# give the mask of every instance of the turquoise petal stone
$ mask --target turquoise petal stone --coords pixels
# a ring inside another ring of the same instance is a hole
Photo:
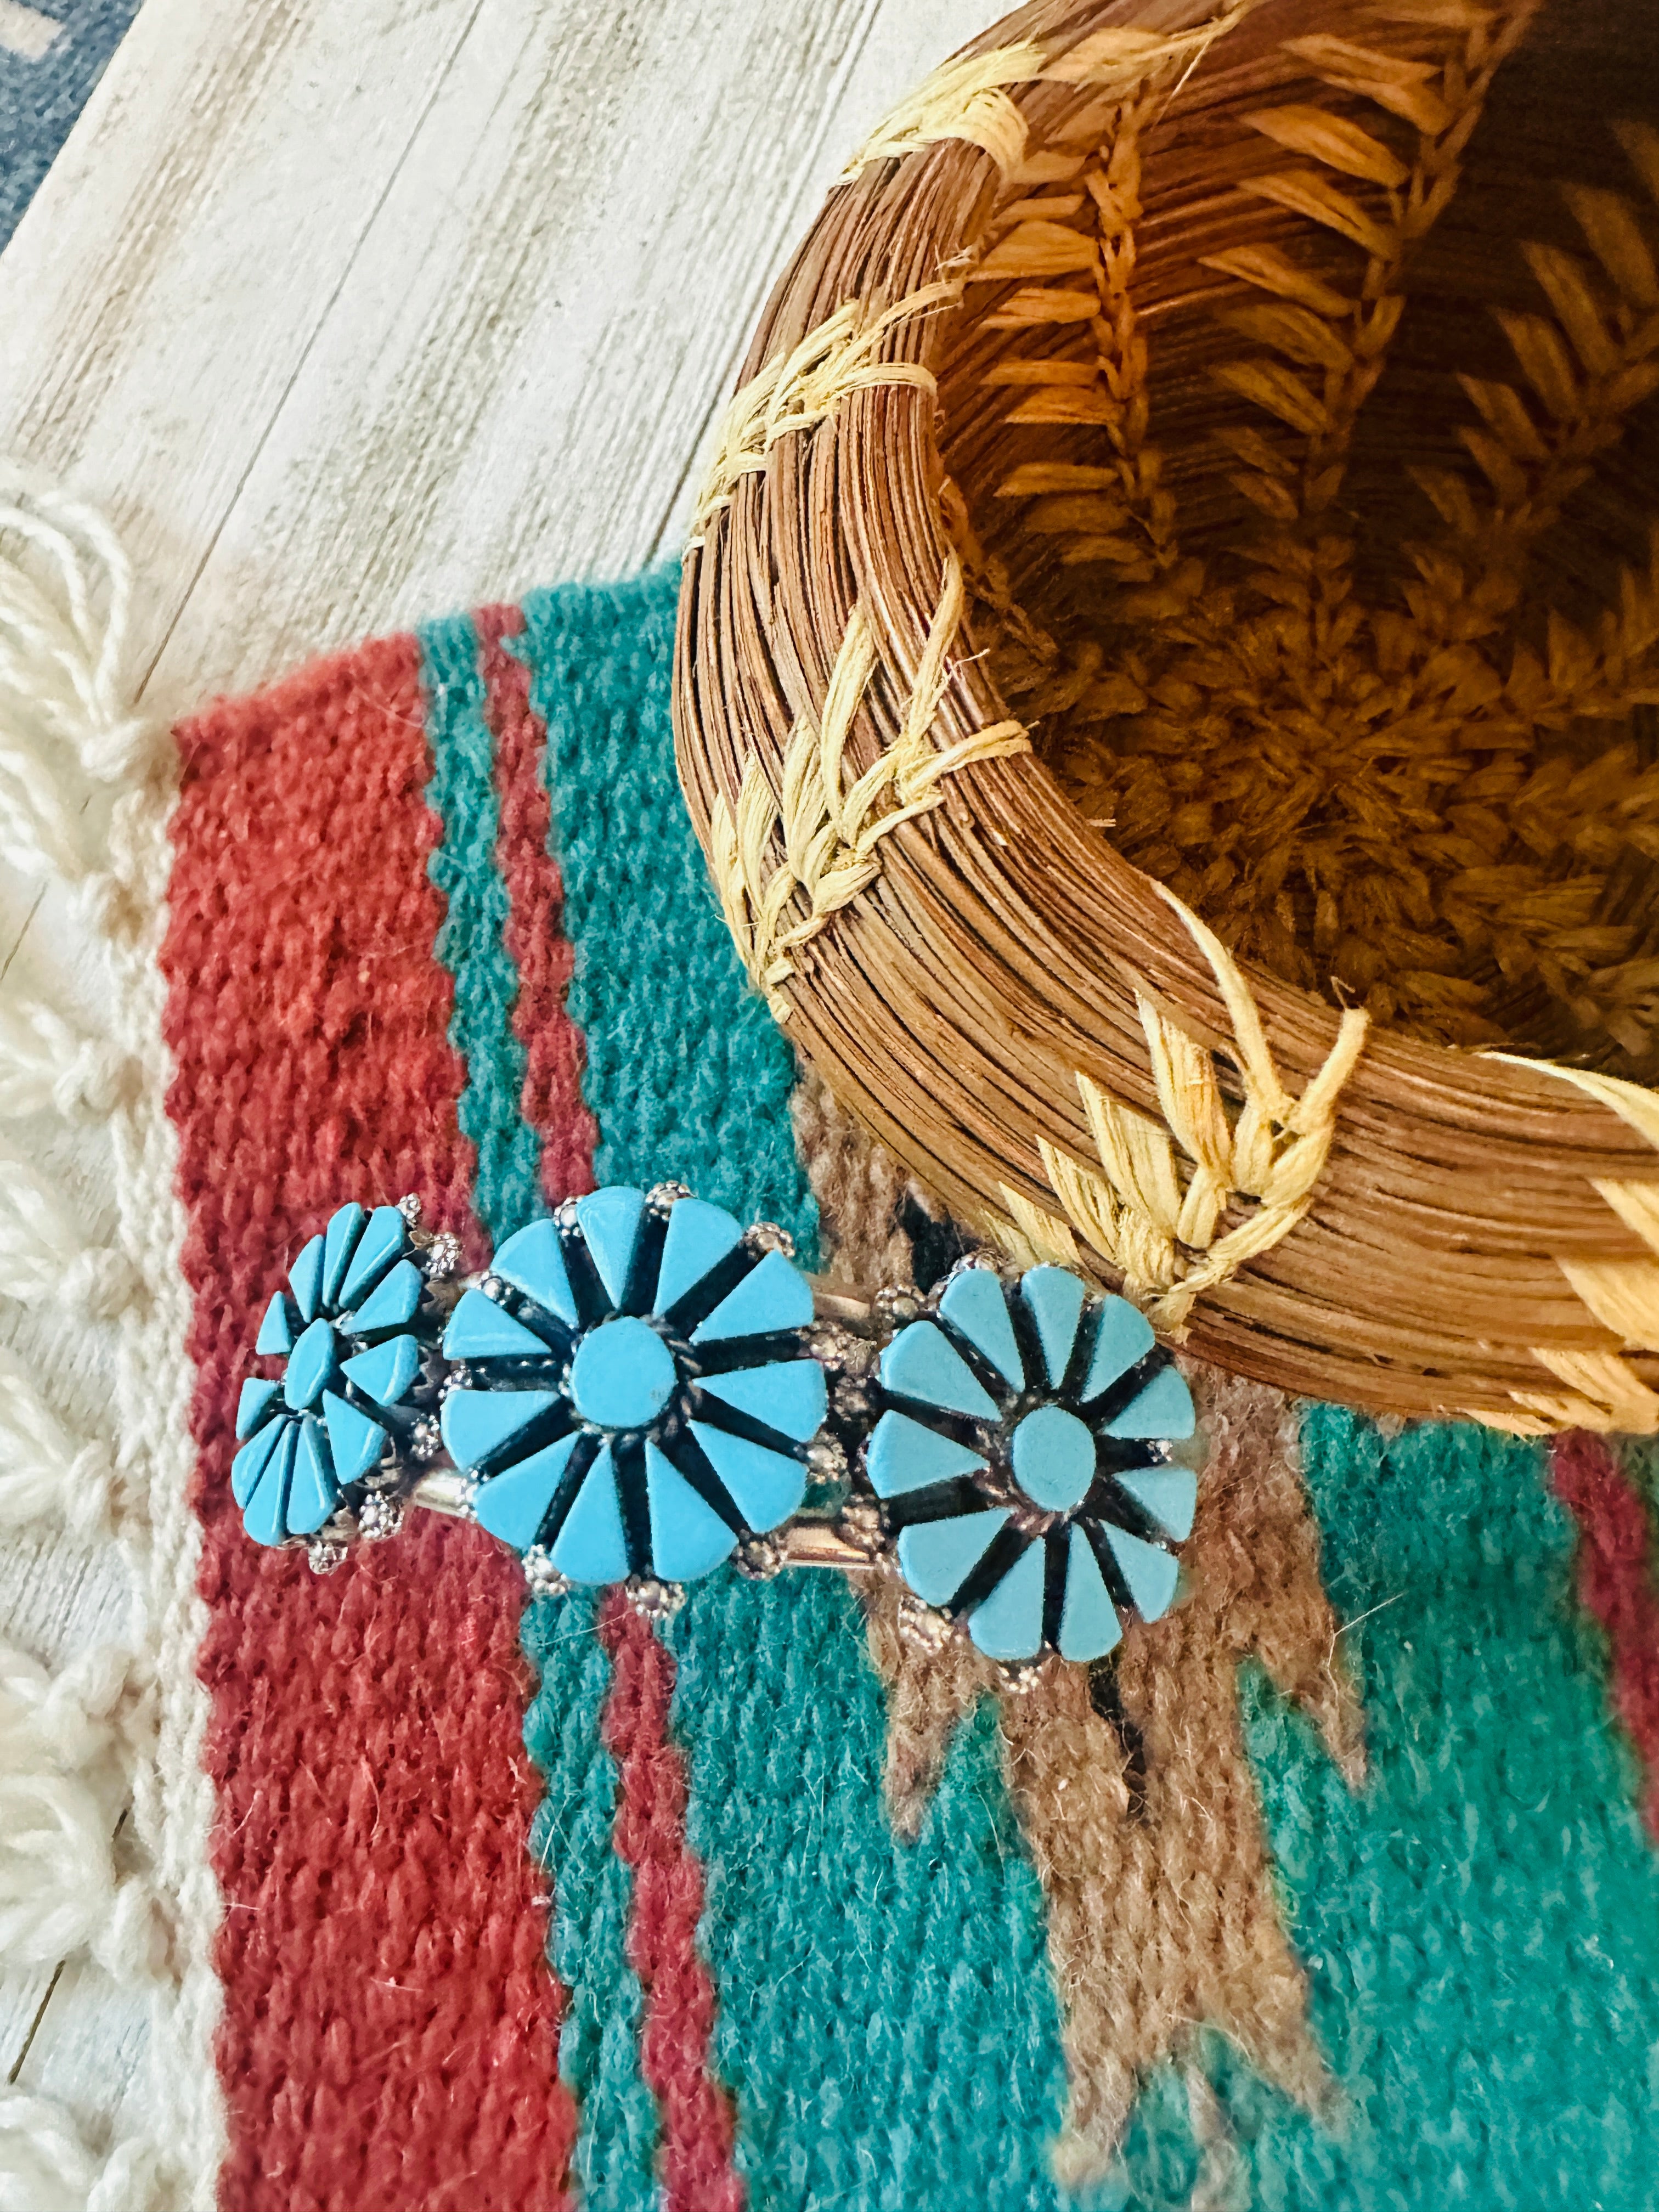
[[[409,1225],[398,1206],[384,1206],[372,1212],[338,1291],[341,1307],[352,1308],[363,1299],[392,1261],[406,1249]]]
[[[348,1316],[346,1325],[354,1334],[372,1335],[385,1329],[406,1326],[414,1317],[418,1306],[422,1285],[421,1273],[410,1261],[400,1261],[362,1304]]]
[[[810,1442],[823,1422],[827,1410],[827,1389],[823,1369],[811,1359],[769,1364],[700,1379],[699,1389],[795,1442]]]
[[[915,1594],[927,1603],[943,1606],[954,1597],[1009,1518],[1007,1509],[999,1507],[907,1527],[901,1533],[896,1551],[902,1576]]]
[[[447,1357],[456,1359],[547,1357],[548,1345],[478,1289],[465,1291],[451,1317],[443,1339],[442,1349]]]
[[[573,1328],[580,1320],[566,1268],[558,1227],[550,1218],[536,1221],[508,1238],[495,1255],[490,1271],[532,1299],[539,1306]]]
[[[299,1437],[285,1514],[286,1525],[291,1534],[313,1534],[321,1528],[334,1510],[339,1498],[320,1423],[314,1416],[307,1416],[299,1425]]]
[[[626,1294],[646,1206],[643,1193],[627,1187],[611,1185],[577,1201],[577,1216],[588,1251],[613,1309],[618,1307]]]
[[[780,1452],[694,1420],[690,1428],[750,1528],[763,1534],[778,1527],[799,1510],[806,1492],[806,1469],[802,1462]]]
[[[1180,1467],[1125,1471],[1115,1477],[1124,1490],[1138,1500],[1174,1540],[1183,1541],[1190,1534],[1195,1512],[1197,1482],[1195,1473]]]
[[[933,1322],[920,1322],[905,1328],[882,1352],[879,1372],[881,1382],[893,1395],[984,1420],[995,1420],[998,1409],[943,1332]]]
[[[805,1328],[814,1318],[812,1291],[800,1271],[780,1252],[770,1252],[692,1333],[694,1344]]]
[[[361,1205],[352,1202],[340,1207],[328,1223],[325,1233],[321,1299],[324,1308],[337,1310],[337,1302],[351,1257],[355,1251],[368,1216]]]
[[[580,1432],[572,1432],[483,1484],[476,1494],[473,1510],[479,1525],[522,1553],[535,1543],[572,1455],[581,1439]]]
[[[1122,1413],[1106,1425],[1104,1433],[1114,1437],[1127,1440],[1185,1438],[1194,1434],[1195,1415],[1189,1387],[1173,1364],[1160,1369],[1139,1394]]]
[[[550,1553],[553,1567],[573,1582],[588,1584],[605,1584],[625,1580],[630,1569],[611,1448],[603,1446],[584,1480]]]
[[[269,1546],[281,1545],[287,1532],[288,1498],[298,1440],[299,1424],[287,1420],[281,1425],[278,1443],[254,1489],[244,1514],[245,1532],[255,1541]]]
[[[939,1314],[970,1341],[1015,1391],[1024,1388],[1026,1378],[1003,1286],[998,1277],[987,1268],[973,1267],[952,1279],[939,1302]]]
[[[1081,1420],[1059,1406],[1044,1405],[1030,1413],[1016,1427],[1012,1441],[1011,1456],[1013,1473],[1023,1491],[1039,1506],[1048,1511],[1067,1512],[1082,1504],[1093,1483],[1097,1467],[1096,1439]]]
[[[721,1563],[737,1546],[736,1534],[649,1440],[644,1449],[653,1568],[659,1577],[683,1583],[700,1577]]]
[[[452,1391],[442,1403],[440,1418],[442,1439],[458,1468],[473,1471],[496,1456],[526,1425],[560,1401],[555,1394],[544,1391],[509,1391],[490,1392],[462,1389]]]
[[[239,1440],[248,1437],[272,1407],[272,1401],[278,1396],[278,1384],[258,1378],[248,1378],[243,1383],[239,1401],[234,1432]]]
[[[1138,1611],[1146,1621],[1154,1621],[1166,1611],[1176,1591],[1178,1565],[1173,1555],[1108,1522],[1103,1531]]]
[[[1042,1544],[1033,1540],[970,1616],[969,1632],[972,1641],[988,1657],[1007,1662],[1033,1657],[1042,1644],[1046,1554]]]
[[[289,1281],[302,1321],[308,1323],[317,1317],[320,1298],[324,1267],[325,1241],[322,1236],[315,1236],[304,1246],[289,1271]]]
[[[237,1452],[232,1462],[231,1480],[234,1498],[239,1506],[246,1507],[289,1424],[281,1421],[267,1425]]]
[[[414,1337],[404,1335],[392,1338],[378,1346],[345,1362],[343,1373],[379,1403],[389,1407],[397,1403],[413,1384],[420,1367],[419,1348]]]
[[[665,1316],[740,1243],[743,1231],[738,1221],[723,1208],[690,1197],[676,1202],[670,1212],[653,1310]]]
[[[1152,1327],[1144,1316],[1126,1300],[1114,1296],[1101,1302],[1091,1362],[1079,1398],[1085,1405],[1093,1401],[1154,1348],[1155,1338]]]
[[[324,1394],[323,1407],[337,1482],[344,1486],[361,1480],[380,1461],[387,1442],[387,1431],[359,1408],[331,1391]]]
[[[261,1355],[284,1355],[291,1351],[295,1340],[285,1294],[279,1291],[274,1294],[265,1311],[255,1344],[255,1352]]]
[[[893,1409],[880,1418],[867,1448],[866,1465],[871,1482],[878,1498],[890,1498],[946,1480],[985,1471],[988,1464],[981,1455]]]
[[[679,1383],[675,1362],[665,1344],[647,1322],[636,1316],[620,1316],[600,1324],[582,1336],[569,1372],[571,1400],[582,1418],[605,1428],[641,1429],[653,1421],[664,1409]]]
[[[1121,1642],[1122,1629],[1091,1547],[1082,1529],[1074,1525],[1070,1530],[1067,1569],[1057,1647],[1062,1658],[1084,1662],[1103,1656]]]
[[[337,1345],[331,1322],[319,1317],[305,1329],[289,1359],[283,1393],[289,1406],[297,1411],[309,1408],[316,1403],[326,1385],[333,1380],[337,1364]]]
[[[1086,1294],[1081,1280],[1063,1268],[1042,1265],[1028,1271],[1020,1282],[1020,1294],[1036,1324],[1049,1384],[1059,1388],[1070,1360]]]

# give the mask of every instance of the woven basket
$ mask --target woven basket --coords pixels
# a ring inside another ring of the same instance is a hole
[[[1050,1257],[1128,1289],[1163,1329],[1251,1376],[1382,1412],[1471,1414],[1510,1430],[1659,1427],[1659,762],[1652,704],[1659,698],[1659,140],[1654,30],[1644,9],[1432,0],[1098,6],[1048,0],[1007,18],[907,100],[851,166],[777,288],[747,361],[685,557],[675,699],[681,777],[732,930],[757,984],[837,1097],[959,1213],[1019,1259]]]

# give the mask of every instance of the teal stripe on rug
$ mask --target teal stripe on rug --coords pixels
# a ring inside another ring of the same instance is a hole
[[[811,1263],[817,1218],[793,1142],[788,1104],[796,1074],[791,1048],[743,975],[690,824],[674,770],[669,700],[678,574],[661,568],[627,582],[536,592],[524,602],[525,632],[507,643],[531,667],[532,703],[547,726],[555,855],[564,878],[564,927],[576,953],[568,1008],[586,1040],[586,1097],[599,1123],[599,1182],[681,1180],[702,1198],[789,1227]]]
[[[510,902],[497,866],[498,806],[494,781],[495,744],[485,712],[486,694],[476,626],[462,615],[426,625],[417,632],[434,774],[426,798],[443,826],[443,838],[428,861],[428,874],[447,903],[434,951],[454,979],[455,1003],[449,1035],[465,1062],[466,1083],[459,1108],[459,1126],[477,1150],[475,1211],[495,1244],[545,1209],[539,1193],[540,1139],[521,1115],[526,1054],[511,1024],[520,980],[503,938]]]
[[[1636,1818],[1633,1761],[1607,1710],[1605,1650],[1574,1595],[1572,1528],[1548,1488],[1541,1450],[1470,1426],[1421,1426],[1390,1440],[1359,1415],[1321,1407],[1304,1423],[1308,1483],[1324,1533],[1325,1574],[1362,1680],[1372,1778],[1362,1794],[1350,1795],[1306,1726],[1252,1669],[1242,1683],[1243,1712],[1293,1941],[1310,1974],[1314,2023],[1346,2100],[1335,2129],[1297,2115],[1214,2041],[1218,2084],[1251,2179],[1246,2201],[1267,2212],[1382,2212],[1431,2203],[1498,2212],[1571,2205],[1651,2212],[1659,2161],[1659,1861]]]
[[[988,1710],[961,1732],[920,1842],[894,1839],[882,1807],[884,1711],[857,1604],[838,1577],[801,1575],[754,1586],[724,1571],[693,1586],[669,1636],[679,1669],[673,1720],[690,1765],[689,1842],[705,1864],[709,1894],[701,1937],[720,1998],[713,2062],[737,2102],[739,2164],[756,2212],[990,2203],[1006,2212],[1049,2212],[1058,2201],[1044,2163],[1065,2084],[1039,1891],[1009,1808]],[[668,706],[676,578],[661,573],[628,584],[532,596],[520,647],[532,670],[532,702],[548,725],[556,846],[577,964],[571,1006],[588,1040],[587,1097],[601,1125],[600,1179],[647,1183],[670,1175],[741,1214],[779,1219],[810,1255],[817,1223],[788,1119],[793,1054],[743,977],[677,789]]]

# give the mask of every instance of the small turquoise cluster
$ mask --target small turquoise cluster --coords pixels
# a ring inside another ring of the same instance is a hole
[[[905,1582],[915,1596],[950,1620],[964,1620],[978,1650],[999,1662],[1031,1661],[1050,1649],[1075,1662],[1101,1658],[1120,1641],[1123,1611],[1156,1620],[1175,1598],[1178,1571],[1172,1547],[1191,1532],[1197,1482],[1191,1468],[1171,1463],[1170,1443],[1192,1437],[1195,1419],[1189,1390],[1142,1315],[1121,1297],[1091,1299],[1079,1278],[1052,1265],[1030,1269],[1012,1288],[988,1267],[967,1266],[951,1276],[929,1315],[901,1329],[882,1353],[878,1372],[886,1405],[866,1445],[866,1468]]]
[[[240,1446],[232,1464],[232,1489],[248,1535],[266,1546],[320,1534],[343,1500],[404,1443],[418,1414],[410,1401],[436,1325],[422,1310],[427,1279],[411,1247],[409,1219],[398,1206],[383,1206],[368,1213],[356,1203],[344,1206],[303,1247],[264,1314],[254,1350],[283,1363],[280,1380],[250,1378],[243,1383],[235,1425]]]
[[[854,1479],[838,1540],[886,1561],[908,1588],[914,1623],[962,1626],[983,1655],[1001,1662],[1102,1659],[1120,1642],[1125,1615],[1158,1620],[1176,1595],[1176,1547],[1191,1531],[1197,1479],[1175,1450],[1195,1427],[1189,1389],[1140,1313],[1052,1265],[1006,1277],[980,1259],[961,1264],[883,1346],[816,1322],[814,1293],[783,1236],[665,1184],[648,1192],[618,1185],[566,1203],[505,1241],[484,1277],[454,1292],[399,1207],[346,1206],[303,1249],[265,1314],[256,1350],[283,1361],[283,1376],[244,1384],[231,1481],[250,1536],[270,1546],[301,1539],[389,1533],[418,1468],[448,1455],[451,1504],[520,1553],[538,1588],[620,1584],[656,1606],[731,1559],[752,1573],[781,1563],[777,1538],[801,1512],[811,1469]],[[824,1360],[844,1372],[833,1401]]]
[[[614,1186],[577,1200],[507,1240],[481,1287],[466,1291],[449,1322],[441,1348],[456,1367],[441,1404],[442,1438],[456,1467],[479,1478],[473,1509],[479,1523],[568,1583],[600,1584],[641,1577],[680,1584],[708,1574],[746,1540],[778,1529],[799,1510],[805,1493],[807,1450],[827,1416],[824,1370],[803,1347],[815,1314],[811,1285],[784,1250],[744,1230],[729,1212],[666,1186],[651,1194]]]

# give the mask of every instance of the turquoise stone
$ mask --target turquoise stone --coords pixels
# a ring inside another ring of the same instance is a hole
[[[799,1510],[805,1493],[806,1471],[803,1462],[769,1447],[727,1433],[702,1421],[691,1421],[690,1430],[750,1529],[764,1534],[780,1526]]]
[[[988,1657],[1004,1662],[1032,1658],[1042,1645],[1046,1556],[1042,1544],[1033,1540],[973,1613],[969,1624],[971,1641]]]
[[[362,1410],[331,1390],[324,1393],[323,1407],[337,1482],[343,1486],[361,1480],[380,1461],[388,1439],[386,1431]]]
[[[388,1407],[396,1404],[412,1385],[420,1368],[419,1347],[412,1336],[404,1335],[392,1338],[374,1349],[357,1355],[344,1364],[343,1373],[377,1402]]]
[[[440,1418],[442,1439],[457,1468],[473,1471],[495,1457],[526,1425],[559,1402],[555,1395],[545,1391],[482,1391],[461,1389],[453,1391],[442,1401]]]
[[[769,1253],[694,1332],[690,1341],[696,1344],[802,1329],[813,1322],[814,1308],[811,1290],[800,1271],[780,1252]]]
[[[1001,1280],[990,1270],[974,1267],[951,1279],[939,1302],[939,1314],[959,1331],[994,1368],[1014,1391],[1023,1389],[1027,1380]]]
[[[334,1510],[339,1498],[320,1421],[309,1414],[300,1422],[298,1441],[285,1515],[286,1524],[290,1534],[313,1534],[322,1528]]]
[[[738,1221],[726,1210],[695,1198],[678,1200],[670,1212],[653,1309],[659,1315],[667,1315],[741,1243],[743,1231]]]
[[[482,1527],[522,1553],[535,1543],[572,1455],[582,1437],[574,1431],[483,1484],[477,1492],[472,1510]]]
[[[1197,1482],[1195,1473],[1182,1468],[1171,1467],[1121,1472],[1116,1478],[1121,1487],[1137,1500],[1175,1541],[1183,1541],[1190,1534],[1195,1512]]]
[[[1101,1302],[1091,1362],[1079,1398],[1085,1405],[1093,1401],[1152,1350],[1156,1340],[1151,1326],[1144,1316],[1123,1298],[1109,1297]]]
[[[317,1317],[322,1285],[325,1246],[323,1236],[314,1236],[302,1249],[289,1272],[289,1281],[303,1322],[311,1322]]]
[[[579,1200],[576,1209],[579,1223],[590,1255],[613,1310],[625,1297],[646,1207],[643,1193],[627,1187],[610,1186]]]
[[[1105,1425],[1104,1434],[1124,1440],[1159,1440],[1190,1437],[1195,1427],[1195,1414],[1188,1385],[1173,1364],[1161,1368],[1126,1409]]]
[[[328,1223],[325,1233],[321,1301],[325,1308],[335,1310],[349,1263],[367,1218],[362,1205],[352,1202],[340,1207]]]
[[[278,1396],[278,1385],[275,1382],[258,1378],[247,1378],[242,1385],[235,1422],[235,1435],[240,1440],[249,1437],[272,1407],[272,1401]]]
[[[231,1476],[233,1496],[237,1505],[246,1507],[289,1424],[280,1419],[262,1428],[236,1453],[232,1463]]]
[[[339,1302],[343,1308],[353,1308],[365,1297],[394,1258],[405,1250],[409,1227],[399,1208],[387,1205],[374,1209],[356,1248],[338,1293]]]
[[[1123,1632],[1091,1547],[1082,1529],[1073,1525],[1070,1531],[1066,1577],[1057,1647],[1063,1659],[1084,1662],[1103,1656],[1118,1644]]]
[[[585,1584],[605,1584],[627,1579],[629,1564],[611,1449],[608,1444],[601,1449],[580,1487],[550,1553],[554,1568],[572,1581]]]
[[[605,1322],[584,1334],[571,1367],[570,1387],[572,1401],[582,1418],[600,1426],[615,1429],[646,1428],[662,1412],[677,1388],[678,1376],[673,1358],[659,1335],[641,1318],[624,1317]]]
[[[645,1447],[647,1487],[653,1568],[657,1575],[669,1581],[684,1582],[698,1578],[721,1563],[735,1547],[738,1536],[648,1440]]]
[[[346,1324],[353,1334],[367,1336],[410,1323],[417,1310],[422,1286],[422,1277],[411,1261],[399,1261],[362,1305],[349,1314]]]
[[[1039,1407],[1018,1423],[1012,1440],[1011,1455],[1013,1473],[1022,1489],[1039,1506],[1048,1511],[1068,1512],[1081,1504],[1093,1483],[1097,1462],[1095,1440],[1081,1419],[1056,1405]]]
[[[535,1221],[507,1239],[496,1254],[489,1270],[571,1328],[578,1325],[579,1317],[564,1260],[559,1230],[550,1218]]]
[[[987,1461],[966,1447],[942,1436],[895,1409],[881,1415],[866,1450],[866,1464],[870,1480],[878,1498],[890,1498],[945,1481],[987,1471]]]
[[[1053,1266],[1042,1266],[1029,1270],[1021,1279],[1020,1294],[1036,1325],[1050,1386],[1059,1388],[1070,1361],[1086,1295],[1083,1282],[1066,1270]]]
[[[1109,1523],[1103,1524],[1106,1538],[1136,1607],[1145,1621],[1157,1620],[1167,1609],[1176,1593],[1178,1578],[1178,1564],[1172,1554]]]
[[[465,1292],[448,1323],[441,1346],[446,1356],[454,1359],[518,1358],[548,1356],[548,1346],[495,1301],[475,1288]]]
[[[880,1381],[892,1395],[984,1420],[995,1420],[999,1410],[944,1333],[932,1322],[919,1322],[903,1329],[881,1354]]]
[[[289,1406],[297,1411],[311,1407],[319,1399],[325,1386],[333,1380],[337,1367],[337,1346],[332,1325],[326,1319],[317,1319],[305,1329],[289,1359],[284,1384],[284,1396]]]
[[[924,1602],[936,1606],[946,1604],[956,1595],[1008,1520],[1007,1509],[994,1508],[908,1527],[900,1533],[896,1552],[902,1573],[911,1589]]]
[[[244,1514],[245,1531],[253,1540],[269,1546],[280,1545],[286,1536],[288,1498],[298,1440],[299,1423],[286,1420],[280,1425],[277,1444],[252,1494]]]
[[[266,1356],[285,1355],[291,1351],[295,1340],[285,1294],[279,1291],[272,1297],[265,1311],[255,1344],[255,1353]]]
[[[827,1387],[822,1368],[811,1359],[769,1364],[700,1379],[700,1389],[797,1443],[809,1443],[823,1422],[827,1410]]]

